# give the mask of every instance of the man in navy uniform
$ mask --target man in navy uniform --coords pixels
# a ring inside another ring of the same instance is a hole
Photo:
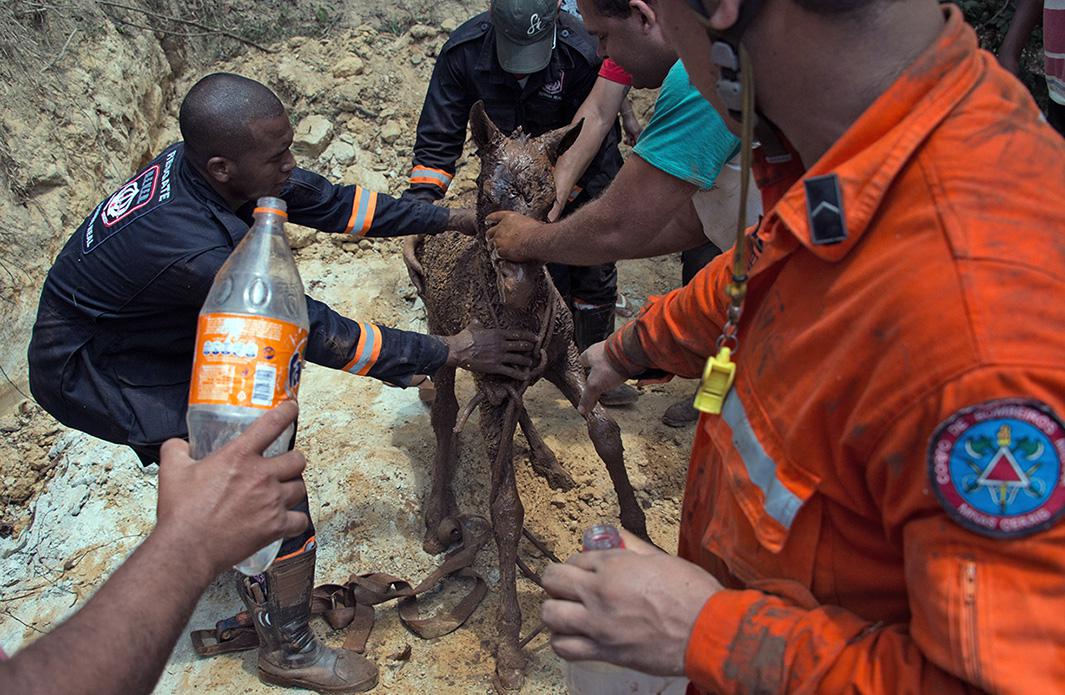
[[[289,148],[294,138],[287,113],[275,95],[262,84],[237,75],[218,73],[201,79],[183,100],[179,120],[184,141],[171,146],[93,210],[61,251],[45,281],[28,356],[31,393],[60,422],[109,441],[129,445],[145,463],[159,460],[159,447],[167,438],[187,436],[185,418],[198,313],[219,268],[247,231],[256,198],[276,195],[286,200],[290,221],[328,232],[373,236],[437,233],[449,229],[472,230],[467,214],[415,201],[399,200],[355,186],[337,186],[297,166]],[[535,336],[471,327],[452,337],[429,336],[351,320],[307,297],[310,326],[306,358],[312,362],[405,386],[417,374],[431,374],[446,364],[522,378]],[[275,563],[263,578],[245,578],[238,587],[249,608],[272,617],[260,626],[259,677],[274,683],[337,692],[363,691],[376,683],[376,667],[355,653],[324,648],[309,629],[309,593],[313,583],[315,538],[312,525],[303,534],[286,540]],[[308,512],[305,496],[299,510]]]
[[[558,11],[557,0],[492,0],[489,12],[475,16],[455,30],[440,51],[427,92],[417,128],[410,185],[402,198],[435,201],[445,196],[464,146],[469,112],[475,102],[483,100],[488,116],[505,135],[520,129],[532,137],[568,125],[596,82],[600,64],[595,43],[578,18]],[[617,293],[617,274],[613,262],[589,267],[548,264],[554,283],[573,313],[576,344],[582,350],[612,334]],[[578,184],[567,210],[572,211],[605,190],[623,164],[617,146],[620,133],[616,125],[610,131]],[[620,405],[634,402],[638,393],[625,385],[601,398],[603,405]]]

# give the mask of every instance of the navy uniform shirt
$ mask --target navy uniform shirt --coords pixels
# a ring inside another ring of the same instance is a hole
[[[514,76],[503,70],[496,56],[495,31],[487,12],[471,19],[454,31],[439,53],[418,123],[410,185],[404,196],[433,201],[443,197],[455,172],[455,164],[462,153],[470,109],[479,100],[484,100],[487,115],[504,134],[510,134],[520,126],[524,132],[534,136],[568,125],[594,85],[600,64],[594,41],[577,18],[564,13],[558,19],[556,45],[547,68],[529,76],[524,88]],[[614,125],[578,185],[583,189],[582,198],[594,197],[607,187],[623,163],[618,149],[619,129]]]
[[[184,157],[182,143],[174,144],[98,206],[80,226],[58,256],[45,281],[28,355],[31,392],[40,404],[62,423],[116,443],[153,447],[170,437],[186,435],[185,417],[198,313],[218,270],[252,224],[253,201],[234,213]],[[354,321],[307,297],[310,326],[306,358],[315,363],[405,385],[414,374],[433,374],[446,360],[447,350],[441,341],[427,336]],[[329,232],[376,236],[440,232],[447,224],[448,210],[414,201],[402,201],[355,186],[335,186],[316,174],[296,168],[282,193],[291,222]]]

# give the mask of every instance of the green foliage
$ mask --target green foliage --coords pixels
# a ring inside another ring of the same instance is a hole
[[[952,0],[962,9],[967,21],[978,30],[985,48],[993,51],[997,49],[1007,31],[1014,12],[1013,4],[1008,0]]]
[[[968,23],[974,27],[980,40],[981,46],[992,53],[997,53],[1007,32],[1015,10],[1014,0],[949,0],[960,6]],[[1037,26],[1029,38],[1021,56],[1022,71],[1021,78],[1041,108],[1046,109],[1047,90],[1043,69],[1043,49],[1041,24]]]

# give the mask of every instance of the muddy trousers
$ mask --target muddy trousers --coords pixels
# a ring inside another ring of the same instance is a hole
[[[705,267],[712,259],[721,254],[721,250],[711,242],[707,242],[706,244],[681,252],[682,274],[682,285],[687,285],[703,267]]]
[[[1065,105],[1059,104],[1051,99],[1048,104],[1047,117],[1049,123],[1058,133],[1065,137]]]
[[[258,676],[264,682],[280,686],[311,689],[323,693],[347,693],[362,692],[372,688],[377,684],[378,672],[376,665],[357,653],[343,649],[328,648],[317,639],[310,625],[312,592],[314,585],[316,550],[310,549],[291,558],[278,560],[263,574],[251,577],[236,573],[238,591],[250,614],[259,639]]]
[[[617,273],[615,263],[586,267],[548,264],[548,270],[557,289],[565,302],[573,313],[575,328],[575,342],[582,351],[591,345],[604,339],[613,332],[613,320],[614,306],[617,300]]]

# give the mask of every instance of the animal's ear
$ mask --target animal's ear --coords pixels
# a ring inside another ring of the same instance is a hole
[[[473,106],[470,113],[470,123],[474,142],[480,152],[486,153],[492,150],[503,139],[503,135],[486,114],[483,100],[479,100]]]
[[[556,162],[559,157],[575,143],[583,127],[584,119],[582,118],[576,125],[563,127],[550,132],[542,136],[542,143],[547,155],[552,163]]]

